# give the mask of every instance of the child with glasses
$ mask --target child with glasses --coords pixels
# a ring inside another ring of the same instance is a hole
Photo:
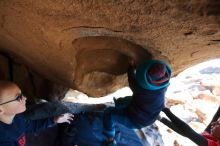
[[[197,133],[188,125],[173,114],[168,108],[164,108],[163,111],[169,119],[165,118],[166,117],[161,118],[161,120],[160,121],[167,126],[181,135],[188,138],[198,145],[199,146],[220,146],[220,117],[219,119],[220,112],[220,108],[219,108],[214,117],[210,125],[210,128],[211,130],[209,134],[209,129],[207,129],[202,133],[201,134]],[[218,118],[218,119],[215,118],[219,117]]]
[[[0,81],[0,134],[0,145],[3,146],[25,146],[26,144],[25,134],[28,133],[33,133],[45,128],[55,125],[57,123],[63,123],[65,122],[70,123],[71,120],[73,120],[73,115],[69,113],[64,114],[57,117],[45,119],[37,120],[30,120],[26,119],[22,113],[26,110],[26,97],[22,95],[21,91],[17,85],[11,82],[5,81]]]
[[[163,61],[159,60],[149,60],[145,61],[135,69],[133,61],[127,71],[129,86],[134,94],[132,96],[128,96],[123,98],[115,99],[115,107],[111,107],[107,108],[104,112],[103,119],[103,129],[104,127],[103,133],[107,138],[103,145],[106,146],[117,146],[116,138],[117,140],[117,135],[115,131],[115,123],[119,123],[131,129],[139,129],[154,123],[163,107],[164,107],[164,99],[165,93],[169,84],[170,79],[172,75],[172,71],[169,65]]]

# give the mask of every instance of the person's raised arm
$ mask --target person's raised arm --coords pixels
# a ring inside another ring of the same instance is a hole
[[[183,136],[188,138],[198,145],[201,146],[208,146],[208,142],[205,137],[204,137],[201,135],[197,133],[188,125],[173,114],[168,108],[164,108],[162,111],[165,113],[170,120],[170,122],[168,119],[164,118],[163,117],[160,121],[166,125],[170,128],[172,129]]]
[[[130,61],[130,63],[128,67],[127,73],[129,86],[133,93],[134,91],[135,93],[137,86],[136,80],[135,77],[135,66],[134,61]]]
[[[217,121],[220,116],[220,105],[217,111],[209,124],[206,128],[205,131],[209,133],[210,133],[211,129],[211,123],[215,121]]]
[[[74,115],[73,115],[69,113],[64,113],[66,114],[63,114],[59,116],[51,118],[44,119],[34,120],[26,120],[26,132],[29,133],[33,133],[37,132],[41,130],[49,127],[59,123],[66,123],[64,122],[70,123],[71,120],[73,120]]]

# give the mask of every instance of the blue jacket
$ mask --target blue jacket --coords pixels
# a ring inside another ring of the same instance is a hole
[[[135,75],[134,69],[130,66],[128,69],[128,78],[129,86],[133,92],[132,100],[131,100],[130,104],[126,109],[126,113],[130,120],[137,124],[144,126],[147,126],[153,123],[154,123],[163,107],[164,107],[164,98],[167,87],[162,88],[157,90],[150,90],[142,88],[137,82]]]
[[[19,114],[14,117],[12,124],[6,124],[2,122],[0,122],[0,146],[25,146],[26,144],[25,134],[28,133],[32,133],[36,132],[40,130],[48,127],[54,125],[54,123],[52,119],[51,118],[47,119],[37,120],[28,120],[22,115],[24,114]]]

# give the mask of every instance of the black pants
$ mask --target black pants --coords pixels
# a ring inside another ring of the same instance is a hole
[[[167,118],[163,118],[160,120],[163,124],[167,125],[167,126],[181,135],[188,138],[198,145],[201,146],[208,146],[208,142],[206,138],[201,135],[197,133],[188,125],[173,114],[168,108],[164,108],[163,111],[167,116],[170,120],[166,119]]]
[[[220,116],[220,105],[217,111],[212,119],[210,123],[205,130],[206,131],[210,133],[211,131],[211,123],[217,121]]]

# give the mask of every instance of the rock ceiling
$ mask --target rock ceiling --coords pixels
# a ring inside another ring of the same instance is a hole
[[[162,59],[170,63],[175,73],[176,74],[188,67],[200,62],[220,56],[220,2],[217,0],[204,0],[200,1],[194,0],[187,1],[171,0],[162,1],[160,0],[151,0],[147,1],[143,0],[102,0],[87,0],[83,1],[67,0],[0,0],[0,51],[5,54],[9,54],[14,62],[19,62],[23,64],[46,79],[65,86],[79,90],[96,97],[105,95],[127,84],[126,75],[126,70],[129,59],[134,59],[138,63],[145,59],[155,58]]]

